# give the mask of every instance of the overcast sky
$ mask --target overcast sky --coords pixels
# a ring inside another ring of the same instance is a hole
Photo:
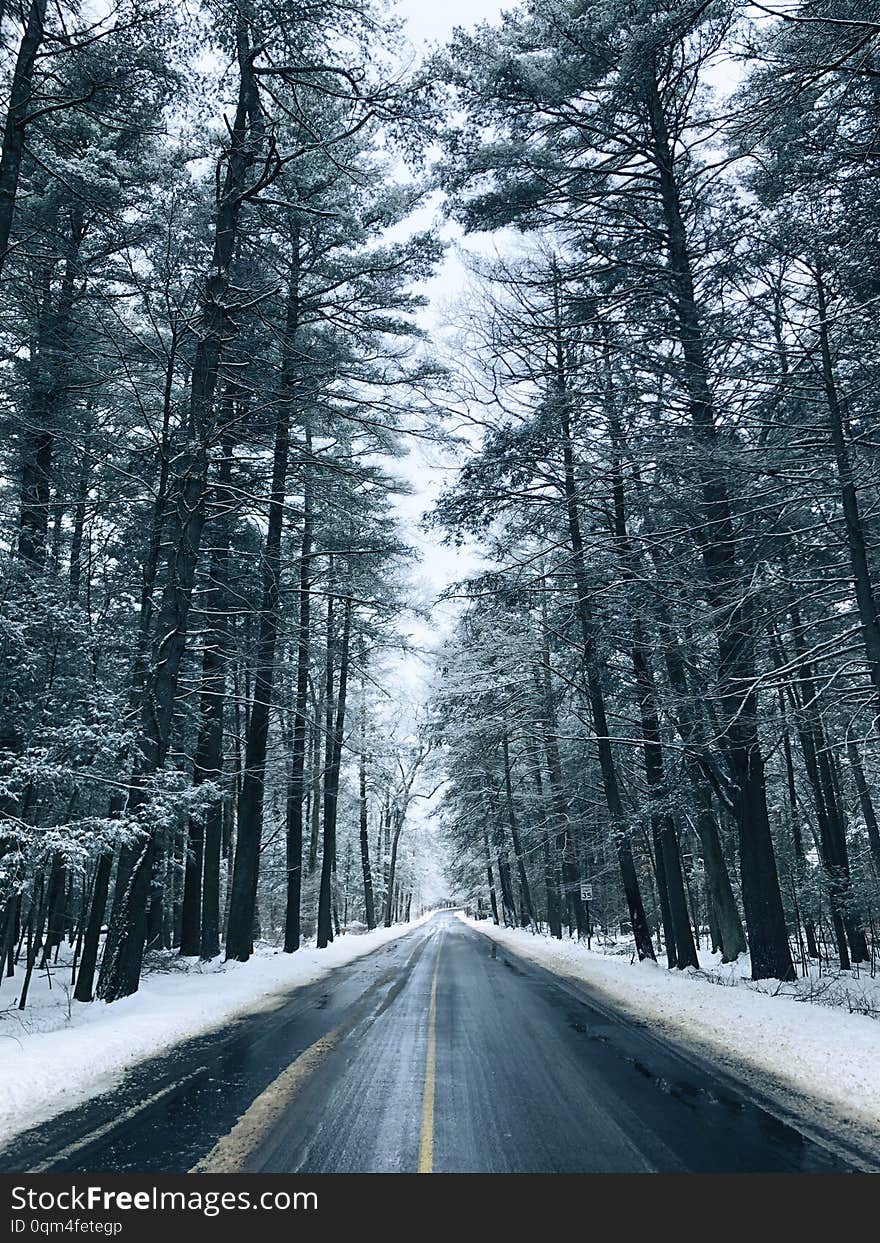
[[[418,48],[433,41],[445,41],[456,26],[468,26],[483,20],[495,20],[505,6],[495,0],[433,0],[398,0],[397,11],[407,19],[409,36],[414,46]],[[509,2],[506,7],[512,7]]]
[[[453,609],[437,606],[436,600],[450,583],[462,577],[477,562],[462,551],[441,546],[419,529],[419,519],[430,509],[440,489],[455,476],[455,467],[449,455],[432,446],[411,442],[409,457],[395,466],[394,473],[405,478],[413,490],[412,496],[400,498],[396,505],[407,541],[419,548],[423,560],[411,572],[416,599],[432,611],[428,621],[412,616],[405,619],[401,627],[412,643],[425,653],[422,658],[395,661],[394,677],[400,697],[416,705],[423,699],[432,664],[430,653],[447,633],[453,617]],[[421,58],[433,43],[445,43],[456,26],[468,26],[483,20],[498,20],[503,7],[499,0],[443,0],[433,4],[420,0],[399,0],[396,11],[407,19],[407,36],[417,57]],[[444,355],[442,325],[444,305],[454,304],[462,289],[465,271],[451,248],[437,275],[424,287],[432,303],[423,314],[423,322],[436,352]],[[443,219],[436,201],[410,223],[420,228],[436,227],[446,240],[458,241],[458,230]]]
[[[404,538],[420,552],[422,560],[409,571],[413,597],[428,613],[427,619],[412,612],[401,619],[399,629],[416,652],[388,660],[385,682],[396,704],[388,703],[389,714],[401,722],[406,733],[415,726],[429,690],[435,662],[434,655],[454,622],[455,607],[436,603],[445,589],[476,566],[477,559],[465,550],[446,548],[418,527],[421,517],[430,510],[441,488],[455,477],[457,467],[449,454],[436,447],[411,440],[409,457],[394,465],[392,473],[407,480],[413,493],[397,499],[396,506]],[[445,43],[456,26],[468,26],[483,20],[498,20],[503,6],[496,0],[399,0],[396,11],[407,19],[407,34],[415,57],[420,59],[433,43]],[[444,356],[443,307],[454,303],[463,290],[464,268],[451,247],[436,276],[424,286],[432,304],[424,311],[423,320],[433,351]],[[425,868],[423,899],[432,901],[446,894],[441,853],[437,848],[420,851]],[[410,221],[411,228],[437,228],[444,238],[455,243],[461,234],[443,218],[436,201]],[[408,840],[431,830],[431,813],[437,799],[415,801],[410,810]],[[432,767],[419,784],[424,790],[432,789],[438,771]]]
[[[440,490],[455,478],[458,468],[450,453],[412,440],[408,457],[393,467],[394,474],[407,480],[413,495],[397,499],[396,506],[404,536],[421,554],[421,562],[410,571],[413,598],[430,611],[427,620],[413,613],[401,618],[399,629],[417,651],[391,660],[384,681],[398,707],[387,705],[399,722],[412,729],[425,702],[435,666],[433,655],[451,630],[459,606],[436,603],[447,587],[476,569],[480,561],[474,550],[446,548],[418,526],[423,515],[430,511]],[[452,243],[436,276],[423,286],[431,301],[422,318],[434,352],[442,359],[455,357],[451,331],[445,328],[446,315],[464,293],[465,269],[455,248],[463,244],[460,231],[443,218],[438,196],[409,220],[409,228],[436,228],[444,239]],[[483,21],[497,22],[503,10],[515,7],[509,0],[398,0],[396,11],[407,20],[407,35],[416,63],[433,45],[447,42],[456,26],[469,27]],[[431,832],[431,813],[437,799],[415,803],[411,809],[411,831]],[[430,900],[445,893],[441,860],[434,855],[430,876],[425,877],[426,897]],[[723,65],[714,71],[715,86],[733,88],[741,70]],[[467,238],[467,249],[492,250],[497,240]],[[430,788],[434,778],[426,772],[420,786]]]

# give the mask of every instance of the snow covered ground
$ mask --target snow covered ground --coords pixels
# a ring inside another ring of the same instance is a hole
[[[560,975],[588,985],[591,991],[684,1049],[699,1053],[774,1101],[786,1114],[880,1152],[880,1022],[868,1015],[880,1009],[880,979],[814,980],[787,987],[771,980],[755,984],[748,980],[748,960],[725,968],[707,954],[706,971],[671,972],[654,963],[632,963],[629,955],[605,954],[569,940],[558,941],[525,930],[497,928],[491,922],[466,919],[468,924],[518,955]]]
[[[262,944],[248,963],[225,963],[219,958],[208,964],[169,955],[164,969],[147,972],[136,995],[109,1005],[98,1001],[86,1005],[72,1000],[68,970],[53,967],[51,990],[45,972],[34,976],[25,1012],[16,1009],[20,976],[3,982],[0,999],[0,1146],[14,1135],[116,1086],[136,1063],[167,1050],[171,1045],[222,1025],[238,1015],[274,1007],[285,993],[304,985],[412,930],[422,919],[367,933],[343,935],[322,951],[308,945],[291,956]]]

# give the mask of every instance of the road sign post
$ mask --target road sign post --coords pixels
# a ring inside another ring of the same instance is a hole
[[[588,949],[591,948],[591,925],[589,905],[593,898],[593,888],[591,884],[587,883],[580,883],[580,897],[585,906],[587,929]]]

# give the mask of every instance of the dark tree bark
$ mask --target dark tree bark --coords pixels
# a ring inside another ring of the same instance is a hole
[[[233,328],[230,304],[230,271],[238,232],[241,203],[257,187],[247,182],[263,134],[247,21],[239,16],[237,35],[239,82],[237,109],[225,158],[226,172],[218,200],[211,267],[203,285],[201,321],[191,377],[187,448],[181,453],[174,503],[169,515],[166,578],[156,622],[152,661],[145,678],[141,709],[139,746],[129,791],[129,811],[134,811],[146,800],[145,780],[163,764],[170,741],[170,729],[176,702],[180,665],[186,644],[191,600],[204,523],[209,474],[209,446],[215,419],[215,393],[222,351]],[[125,898],[111,926],[98,984],[99,997],[111,1002],[138,990],[146,935],[147,904],[156,854],[156,837],[150,833],[140,851],[125,892]]]
[[[231,638],[227,616],[227,581],[232,526],[231,513],[234,501],[231,489],[233,441],[228,431],[221,439],[222,455],[214,491],[215,531],[204,601],[206,628],[202,658],[200,698],[200,721],[193,771],[193,782],[196,787],[207,781],[223,782],[223,730],[225,706],[226,671],[231,647]],[[185,856],[181,913],[180,954],[187,956],[199,955],[207,961],[220,953],[220,874],[223,798],[211,798],[201,816],[190,816]],[[225,416],[230,424],[235,410],[231,396],[224,402]]]
[[[184,853],[184,878],[181,909],[181,920],[179,950],[181,956],[186,957],[199,955],[201,946],[201,902],[204,860],[204,824],[201,814],[190,814],[187,819],[186,842]]]
[[[848,945],[855,962],[867,961],[869,957],[865,935],[855,910],[845,823],[824,728],[817,710],[812,704],[817,683],[814,670],[806,649],[803,626],[798,604],[789,592],[789,609],[791,614],[793,642],[798,661],[798,673],[788,688],[792,704],[798,720],[798,731],[807,774],[814,795],[819,829],[819,851],[829,879],[833,922],[842,966],[849,961]],[[774,635],[773,647],[778,651],[776,658],[784,667],[787,662],[780,638]]]
[[[794,870],[792,887],[795,918],[798,925],[798,937],[800,945],[801,910],[798,892],[803,889],[805,878],[805,854],[800,817],[800,806],[795,777],[794,763],[786,707],[785,693],[781,685],[778,692],[783,738],[783,752],[785,763]],[[818,956],[815,935],[815,922],[809,915],[803,919],[803,926],[806,937],[806,952],[811,959]]]
[[[0,947],[0,984],[4,977],[9,978],[14,977],[15,959],[15,948],[20,932],[22,897],[21,888],[16,885],[13,891],[9,893],[5,905],[3,915],[3,938]]]
[[[864,527],[861,515],[853,468],[845,435],[843,414],[838,393],[828,325],[827,293],[822,273],[817,270],[814,275],[819,321],[819,335],[822,375],[832,447],[838,476],[847,543],[862,635],[869,673],[878,705],[880,705],[880,622],[870,572]]]
[[[718,634],[718,673],[723,707],[727,718],[725,753],[735,785],[735,812],[739,836],[743,901],[748,929],[753,978],[795,979],[784,914],[767,809],[764,767],[757,727],[757,702],[754,686],[754,602],[747,579],[737,561],[737,549],[727,486],[721,470],[711,464],[716,436],[714,405],[708,381],[705,346],[694,286],[693,271],[666,118],[653,66],[648,66],[646,102],[669,251],[669,278],[673,293],[692,427],[705,461],[699,468],[703,513],[701,549],[711,603],[725,622]]]
[[[75,296],[75,283],[84,228],[83,208],[78,204],[69,212],[69,227],[63,273],[57,296],[53,295],[50,267],[46,269],[43,294],[39,303],[36,348],[32,359],[28,401],[27,430],[23,436],[18,551],[22,560],[33,568],[42,569],[45,560],[54,454],[58,417],[70,384],[72,314]]]
[[[575,590],[577,615],[580,627],[588,695],[604,791],[637,953],[640,959],[655,959],[651,935],[644,909],[615,767],[601,676],[595,648],[595,627],[592,615],[580,517],[571,424],[570,401],[568,394],[558,272],[554,274],[554,307],[555,393],[559,425],[562,438],[564,475],[563,486]],[[577,885],[567,896],[575,915],[579,937],[586,934],[586,919]]]
[[[711,792],[699,767],[693,764],[690,775],[696,802],[695,825],[701,846],[706,878],[706,883],[718,929],[723,962],[730,962],[746,951],[747,947],[742,925],[725,859]]]
[[[224,758],[223,734],[224,730],[226,678],[233,638],[226,615],[227,597],[225,587],[229,564],[232,494],[228,489],[231,482],[232,440],[228,437],[223,440],[223,456],[219,472],[217,494],[219,531],[211,563],[207,608],[216,610],[209,640],[203,653],[201,697],[201,725],[197,744],[194,780],[200,782],[207,780],[222,781]],[[226,799],[213,798],[204,812],[202,885],[200,911],[199,955],[206,961],[220,954],[220,865],[223,848],[223,824]],[[196,899],[189,895],[190,906],[195,907]],[[183,903],[186,908],[187,894],[185,887]]]
[[[325,947],[332,938],[331,913],[332,883],[336,857],[336,817],[345,716],[351,627],[352,623],[353,601],[349,595],[345,600],[339,663],[339,682],[336,703],[336,715],[332,735],[332,749],[324,783],[323,850],[319,893],[317,943],[319,948]]]
[[[395,813],[393,833],[391,841],[391,852],[390,856],[388,888],[385,905],[384,916],[384,926],[388,929],[394,921],[394,910],[393,897],[396,892],[396,884],[395,880],[399,842],[403,825],[403,816],[399,811]]]
[[[484,849],[486,863],[487,877],[493,921],[496,926],[500,925],[499,915],[489,845],[488,836],[484,829],[483,835]]]
[[[848,970],[851,965],[846,928],[843,912],[844,908],[842,887],[837,874],[838,870],[834,842],[834,832],[830,822],[829,808],[826,798],[826,788],[823,783],[818,756],[823,740],[817,745],[816,727],[799,729],[799,735],[808,779],[812,790],[819,829],[818,843],[820,855],[829,878],[832,921],[841,969]]]
[[[290,451],[290,430],[295,379],[294,350],[300,315],[299,279],[300,271],[298,230],[294,229],[286,312],[281,400],[276,425],[269,517],[263,560],[263,580],[254,693],[245,748],[245,767],[238,809],[238,831],[232,885],[232,897],[225,958],[247,961],[253,949],[253,914],[256,901],[263,819],[263,802],[267,744],[275,674],[276,645],[280,621],[281,542]]]
[[[367,763],[366,746],[366,684],[365,679],[362,684],[359,768],[359,813],[360,847],[366,921],[368,929],[372,930],[376,925],[372,877],[369,853],[368,822]],[[361,656],[362,668],[366,661],[366,654],[362,651]]]
[[[503,733],[503,759],[505,778],[505,792],[508,822],[516,860],[524,911],[527,918],[522,921],[524,926],[535,921],[535,913],[531,890],[525,866],[522,846],[514,807],[508,734],[506,728]]]
[[[655,877],[663,938],[668,969],[675,968],[677,964],[676,941],[670,908],[663,853],[663,843],[660,817],[652,814],[651,825]]]
[[[506,842],[504,838],[503,823],[498,819],[497,810],[493,807],[495,814],[493,818],[493,832],[492,837],[495,850],[502,898],[502,909],[505,925],[515,927],[518,921],[512,883]]]
[[[563,909],[567,909],[577,928],[579,936],[586,936],[585,912],[580,897],[580,877],[571,829],[569,808],[556,729],[556,717],[553,704],[548,637],[546,623],[543,625],[541,662],[542,676],[542,718],[541,725],[555,824],[555,846],[560,857],[563,895]]]
[[[866,828],[872,857],[876,866],[880,869],[880,831],[875,811],[866,780],[858,748],[854,742],[850,741],[847,747],[847,754],[854,779],[859,799],[860,807]]]
[[[46,0],[31,0],[29,7],[14,69],[0,155],[0,278],[8,253],[25,144],[27,122],[32,106],[35,66],[45,35]]]
[[[701,845],[708,889],[711,897],[724,962],[733,961],[748,949],[732,886],[713,807],[713,791],[726,807],[727,787],[722,783],[720,774],[705,746],[705,741],[696,715],[690,705],[692,694],[685,671],[685,658],[675,637],[669,617],[658,600],[666,673],[675,698],[678,715],[675,725],[688,751],[697,757],[689,766],[690,783],[696,798],[696,826]]]
[[[53,857],[50,869],[46,907],[46,936],[42,947],[43,951],[39,968],[44,969],[49,960],[51,952],[61,942],[63,935],[63,919],[62,910],[66,881],[66,872],[60,856],[56,853]]]
[[[44,929],[49,907],[49,895],[44,873],[39,879],[39,888],[35,887],[35,891],[32,898],[26,926],[26,933],[28,941],[25,970],[18,1002],[18,1010],[25,1010],[30,985],[39,952],[42,947]]]
[[[559,902],[559,887],[553,847],[547,828],[547,819],[542,810],[540,824],[542,856],[548,923],[551,936],[561,939],[562,933],[561,916]],[[540,808],[545,806],[544,787],[540,761],[536,755],[531,769]],[[533,670],[537,703],[542,701],[542,686],[537,670]],[[540,731],[541,721],[535,723]]]
[[[307,427],[303,473],[303,524],[300,550],[297,643],[297,666],[291,762],[286,809],[287,849],[287,883],[284,952],[293,952],[299,948],[301,936],[300,917],[302,878],[306,747],[308,724],[307,716],[309,675],[311,648],[311,567],[313,521],[311,440]]]
[[[658,893],[666,943],[668,966],[681,969],[700,966],[688,914],[678,838],[674,818],[668,805],[670,795],[665,770],[659,717],[653,672],[640,618],[636,613],[632,621],[631,653],[640,718],[645,769],[651,802],[651,819]],[[603,343],[606,406],[614,448],[611,471],[614,532],[621,556],[625,581],[634,581],[637,572],[636,555],[629,537],[623,473],[620,454],[622,435],[615,409],[611,384],[608,340],[605,336]]]
[[[309,830],[308,875],[313,875],[317,868],[318,851],[320,835],[321,811],[321,782],[323,774],[321,741],[328,736],[330,727],[322,727],[322,720],[325,715],[325,689],[322,681],[320,690],[314,700],[314,720],[311,730],[310,790],[309,794],[310,802],[308,809]]]
[[[82,561],[85,533],[88,496],[91,472],[91,411],[88,411],[85,422],[82,454],[78,479],[70,549],[68,573],[68,598],[73,603],[80,600],[82,581]]]
[[[656,834],[662,846],[662,876],[666,888],[669,913],[675,945],[675,966],[680,969],[700,966],[689,919],[677,831],[672,813],[663,807],[670,795],[664,767],[658,711],[655,700],[653,679],[646,651],[640,640],[640,628],[636,626],[632,657],[635,672],[643,741],[646,774],[653,804],[651,815]]]

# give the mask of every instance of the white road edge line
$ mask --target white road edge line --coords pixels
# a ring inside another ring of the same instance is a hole
[[[82,1138],[68,1145],[56,1153],[50,1158],[30,1168],[27,1173],[40,1173],[48,1171],[59,1161],[73,1155],[114,1130],[121,1124],[131,1119],[148,1107],[172,1092],[202,1072],[208,1070],[208,1066],[201,1066],[189,1074],[158,1091]]]

